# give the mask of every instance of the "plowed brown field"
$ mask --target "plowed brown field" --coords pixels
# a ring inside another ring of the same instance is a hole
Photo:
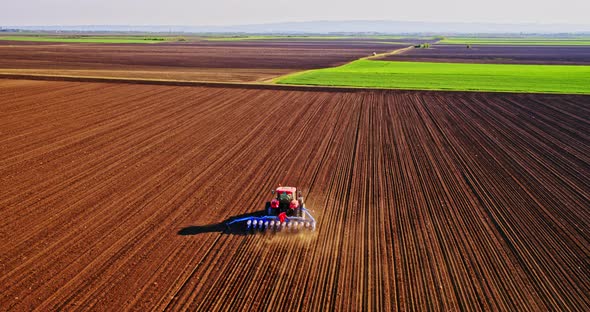
[[[431,62],[476,63],[521,64],[556,64],[579,65],[590,65],[590,46],[513,46],[491,45],[473,45],[469,49],[462,45],[448,45],[436,44],[427,49],[411,49],[406,52],[399,54],[390,55],[380,58],[381,60],[404,61]]]
[[[590,96],[379,91],[292,91],[12,80],[0,80],[0,309],[5,310],[181,310],[368,310],[501,310],[505,311],[590,310]],[[318,231],[309,235],[246,235],[224,230],[223,220],[262,209],[277,183],[301,186],[318,223]]]
[[[34,44],[23,42],[0,41],[0,73],[14,73],[56,75],[115,77],[230,82],[249,82],[265,80],[296,71],[336,66],[370,55],[374,52],[381,53],[397,49],[406,45],[363,40],[263,40],[254,42],[242,41],[197,42],[178,44],[166,43],[145,45],[139,44],[104,44],[40,43]]]

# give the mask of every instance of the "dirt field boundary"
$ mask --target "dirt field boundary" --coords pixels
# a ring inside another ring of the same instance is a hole
[[[363,92],[372,91],[395,92],[401,94],[419,92],[422,94],[431,94],[450,93],[459,95],[476,93],[483,94],[526,94],[528,93],[508,92],[465,91],[451,90],[425,90],[403,89],[377,88],[355,87],[323,86],[299,85],[282,85],[266,83],[215,82],[195,81],[168,80],[156,79],[121,78],[99,77],[69,76],[65,75],[42,75],[26,74],[0,73],[0,79],[7,79],[51,81],[85,82],[98,83],[119,83],[149,85],[182,86],[221,88],[252,89],[267,90],[302,91],[333,92]],[[561,95],[556,93],[534,93],[534,94],[557,95]],[[576,96],[583,96],[590,97],[590,95],[578,94],[570,94]]]
[[[147,79],[131,78],[94,77],[86,76],[49,75],[26,74],[0,73],[0,79],[38,80],[47,81],[91,82],[110,83],[122,83],[133,84],[156,85],[179,86],[196,86],[222,88],[260,89],[271,90],[288,90],[311,91],[320,91],[353,92],[366,90],[366,88],[336,87],[326,86],[302,86],[280,85],[265,83],[251,83],[229,82],[184,81],[180,80]],[[403,92],[408,90],[399,90]]]
[[[402,48],[394,50],[389,52],[373,55],[372,55],[365,57],[359,59],[364,60],[374,60],[381,59],[381,58],[389,56],[402,54],[414,48],[413,46],[409,46],[409,47]]]

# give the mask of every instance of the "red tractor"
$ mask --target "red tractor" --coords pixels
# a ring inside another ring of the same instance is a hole
[[[268,203],[265,211],[266,215],[259,217],[252,216],[233,220],[227,224],[228,226],[234,223],[242,222],[246,222],[247,230],[258,230],[263,231],[267,230],[276,231],[286,231],[315,230],[316,226],[316,221],[305,207],[303,198],[300,192],[294,187],[280,186],[274,190],[270,191],[277,196]]]
[[[298,193],[295,187],[287,187],[279,186],[276,190],[272,190],[271,193],[276,194],[276,198],[272,199],[267,207],[267,215],[271,216],[274,215],[278,216],[282,213],[285,213],[286,216],[293,216],[302,217],[302,209],[304,206],[303,198],[300,191]],[[294,197],[297,195],[297,198]]]

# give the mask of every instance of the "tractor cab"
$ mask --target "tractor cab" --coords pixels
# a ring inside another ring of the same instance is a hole
[[[286,201],[291,202],[294,198],[295,193],[296,195],[296,188],[294,187],[279,187],[275,190],[275,194],[277,195],[276,199],[282,202]]]
[[[303,206],[303,199],[295,187],[288,187],[280,186],[271,192],[277,196],[271,200],[270,205],[269,214],[274,215],[284,212],[289,216],[295,214],[297,210]]]

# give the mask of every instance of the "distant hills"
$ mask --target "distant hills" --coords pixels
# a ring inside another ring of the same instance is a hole
[[[551,34],[564,33],[590,33],[590,25],[560,24],[534,24],[530,23],[514,24],[476,23],[430,22],[386,21],[370,21],[354,20],[352,21],[325,21],[291,22],[243,25],[223,26],[190,26],[174,25],[170,26],[164,25],[145,26],[121,25],[84,25],[62,26],[16,26],[4,25],[1,29],[16,29],[28,31],[81,31],[98,32],[102,31],[123,32],[160,32],[183,33],[235,33],[258,34],[391,34],[415,34],[419,33],[438,34],[464,34],[487,33],[547,33]]]

